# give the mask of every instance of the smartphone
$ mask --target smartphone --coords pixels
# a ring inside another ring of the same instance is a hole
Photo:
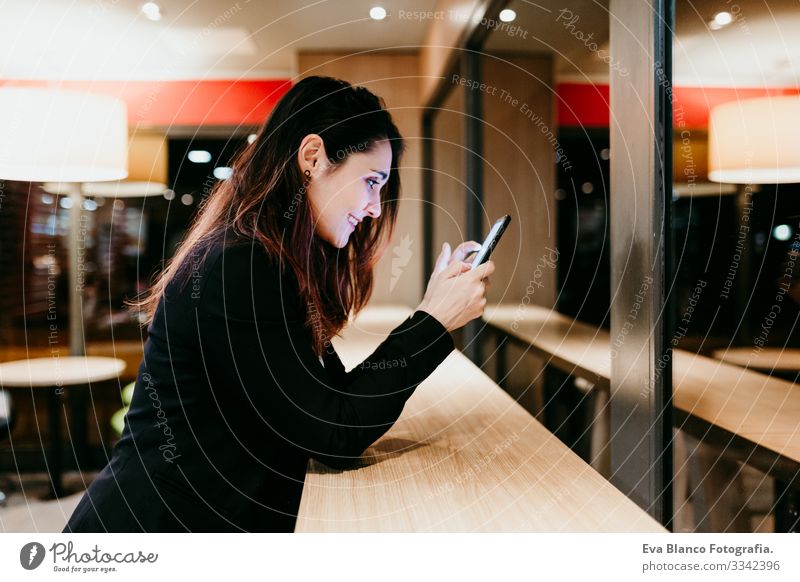
[[[467,260],[474,252],[476,255],[471,264],[471,268],[473,269],[489,260],[491,254],[495,247],[499,241],[511,220],[510,215],[505,215],[496,221],[492,227],[484,241],[480,250],[474,251],[467,255]]]

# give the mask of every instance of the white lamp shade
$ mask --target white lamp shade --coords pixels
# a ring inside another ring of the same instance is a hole
[[[164,134],[146,131],[135,131],[128,141],[128,175],[126,180],[85,183],[82,188],[83,195],[95,197],[122,198],[135,198],[162,195],[167,188],[168,170],[168,145]],[[42,186],[46,191],[57,194],[62,194],[70,192],[69,185],[61,183],[47,183]]]
[[[0,179],[36,182],[86,182],[124,179],[127,175],[127,114],[125,104],[120,100],[96,94],[35,88],[0,88]]]
[[[800,96],[776,96],[725,103],[716,107],[711,112],[709,126],[709,181],[745,184],[800,183]]]

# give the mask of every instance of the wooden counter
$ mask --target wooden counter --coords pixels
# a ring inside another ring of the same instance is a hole
[[[484,318],[486,322],[521,342],[535,354],[543,358],[545,365],[553,366],[568,374],[583,378],[596,385],[608,387],[611,369],[609,334],[605,330],[574,320],[553,310],[535,306],[523,306],[491,305],[486,307]]]
[[[791,480],[800,470],[800,385],[725,363],[721,361],[681,350],[673,350],[673,397],[676,426],[686,429],[699,438],[712,437],[745,461],[763,471]],[[543,356],[547,364],[605,387],[610,384],[611,346],[609,332],[573,320],[546,308],[527,306],[489,306],[486,310],[484,318],[489,324],[507,335],[530,345],[534,352]]]
[[[715,350],[712,354],[714,358],[719,359],[727,363],[769,373],[775,372],[794,373],[800,371],[800,349],[788,347],[768,347],[757,350],[753,347],[730,347],[726,349]]]
[[[306,478],[296,532],[512,532],[662,532],[667,531],[558,440],[460,352],[456,351],[415,392],[395,426],[363,455],[359,468],[339,472],[312,461]],[[368,308],[334,344],[348,370],[369,355],[386,334],[412,312],[409,308]]]

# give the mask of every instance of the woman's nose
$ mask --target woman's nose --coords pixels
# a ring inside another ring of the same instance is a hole
[[[373,218],[378,218],[381,213],[380,194],[378,194],[375,200],[371,201],[371,202],[366,208],[366,213],[370,215]]]

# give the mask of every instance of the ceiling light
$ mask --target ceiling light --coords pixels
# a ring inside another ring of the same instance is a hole
[[[218,167],[214,168],[213,173],[214,177],[220,180],[224,180],[230,178],[233,172],[232,168],[223,166],[224,167]]]
[[[155,2],[148,2],[142,5],[141,10],[145,17],[152,21],[157,21],[161,19],[161,15],[160,8]]]
[[[718,12],[709,23],[709,27],[713,30],[718,30],[732,23],[733,21],[733,17],[731,13],[727,12]]]
[[[387,12],[384,8],[379,6],[375,6],[370,9],[369,14],[372,19],[377,20],[382,20],[387,17]]]
[[[792,231],[791,227],[785,224],[777,225],[773,230],[773,234],[774,238],[780,241],[785,241],[789,240],[792,234]]]
[[[515,20],[517,15],[515,11],[511,9],[503,9],[499,15],[499,19],[503,22],[511,22]]]
[[[180,199],[182,204],[188,206],[192,204],[194,200],[194,197],[190,194],[186,193],[188,194],[183,194]]]
[[[190,162],[201,164],[204,163],[209,163],[212,158],[210,152],[203,150],[192,150],[188,152],[187,156]]]

